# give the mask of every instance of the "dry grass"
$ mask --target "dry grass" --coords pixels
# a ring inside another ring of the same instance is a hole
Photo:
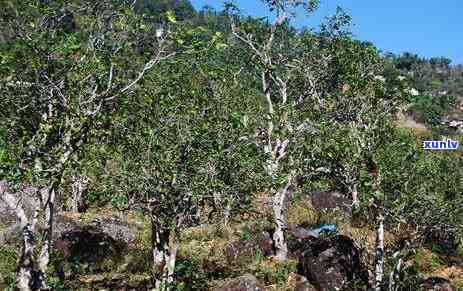
[[[415,135],[420,136],[427,134],[430,132],[428,128],[422,123],[418,122],[415,120],[410,116],[401,112],[399,112],[396,117],[395,124],[398,128],[402,128],[411,130]]]
[[[292,204],[288,209],[286,213],[287,213],[287,221],[288,225],[298,225],[302,223],[315,224],[318,222],[319,216],[317,212],[312,208],[309,202],[304,201],[300,201]]]
[[[463,289],[463,267],[461,266],[445,266],[438,268],[431,273],[432,276],[436,276],[445,278],[452,282],[458,289],[459,290]]]

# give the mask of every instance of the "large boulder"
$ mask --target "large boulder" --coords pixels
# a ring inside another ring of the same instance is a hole
[[[81,215],[72,213],[59,213],[56,217],[54,231],[54,247],[58,255],[63,259],[54,267],[58,270],[58,275],[63,279],[73,275],[73,264],[78,263],[84,272],[105,272],[111,270],[118,270],[126,266],[129,252],[127,251],[135,244],[138,228],[120,219],[116,215],[106,214],[98,215],[92,220],[82,218]]]
[[[450,281],[446,279],[438,277],[429,277],[423,281],[422,286],[423,290],[428,291],[456,291],[456,288],[452,285]]]
[[[115,216],[106,216],[100,215],[89,221],[83,221],[69,213],[61,213],[56,216],[56,225],[54,230],[55,244],[65,257],[77,257],[86,261],[92,262],[95,260],[100,260],[110,256],[114,256],[123,250],[135,244],[137,233],[137,229]]]
[[[21,229],[19,220],[15,214],[15,210],[10,208],[1,198],[0,200],[0,244],[15,244],[20,242]],[[40,206],[37,197],[38,189],[28,185],[21,185],[14,187],[5,180],[0,180],[0,196],[3,190],[14,196],[19,202],[18,207],[21,207],[24,211],[27,217],[31,217],[35,209]]]
[[[311,203],[314,209],[318,211],[339,211],[346,214],[351,214],[351,210],[352,201],[344,194],[338,191],[315,191],[310,193],[310,197]]]
[[[306,241],[303,251],[300,253],[298,270],[300,274],[304,276],[318,289],[322,291],[327,290],[340,290],[355,285],[356,290],[361,290],[360,285],[366,285],[368,281],[368,275],[364,267],[361,262],[361,254],[351,238],[340,235],[332,237],[326,238],[319,238],[314,240]]]
[[[226,282],[222,285],[214,289],[216,291],[264,291],[265,289],[252,274],[245,274],[245,275],[232,279]]]
[[[97,229],[90,227],[86,227],[82,229],[76,229],[65,232],[59,239],[55,240],[55,244],[63,247],[67,245],[67,249],[59,248],[59,250],[63,250],[63,254],[67,257],[73,257],[83,261],[94,262],[105,259],[106,257],[115,255],[127,246],[122,242],[117,240],[106,234],[101,232]]]
[[[424,231],[424,243],[430,245],[437,245],[446,252],[451,254],[455,254],[458,248],[459,244],[459,240],[455,229],[443,226],[428,226]]]
[[[288,228],[287,236],[288,240],[288,248],[291,258],[298,259],[306,246],[311,240],[316,240],[322,237],[333,236],[338,234],[338,230],[336,225],[330,224],[320,225],[318,226],[301,224],[300,225],[294,226]]]
[[[338,233],[338,229],[336,225],[332,224],[325,224],[317,227],[305,227],[304,225],[300,225],[293,227],[289,228],[289,232],[297,239],[300,240],[315,239],[319,238],[324,235],[336,234]]]

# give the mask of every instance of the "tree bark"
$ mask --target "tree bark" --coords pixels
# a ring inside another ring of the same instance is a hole
[[[357,185],[353,185],[352,194],[351,192],[352,198],[352,212],[354,212],[358,209],[360,204],[359,200],[358,195]]]
[[[47,289],[46,282],[46,273],[48,266],[51,247],[52,242],[53,220],[54,211],[55,193],[55,182],[50,187],[42,192],[42,201],[44,212],[45,225],[43,230],[42,239],[42,244],[40,253],[38,259],[38,275],[40,278],[41,284],[40,289]]]
[[[87,177],[78,176],[77,177],[73,177],[72,182],[72,199],[70,202],[69,209],[70,207],[71,212],[76,213],[80,212],[79,211],[79,204],[81,203],[82,195],[87,185],[88,181]]]
[[[34,260],[33,256],[34,248],[34,242],[35,240],[34,231],[31,224],[27,223],[22,230],[22,243],[20,251],[20,254],[16,276],[16,286],[18,290],[23,291],[37,290],[36,286],[38,282],[37,283],[36,273],[34,267]]]
[[[176,257],[178,249],[178,244],[175,243],[170,246],[169,247],[169,253],[167,267],[168,274],[167,275],[167,282],[168,286],[172,286],[174,282],[175,278],[175,269]]]
[[[275,258],[279,261],[283,261],[287,259],[288,251],[287,244],[284,235],[286,227],[286,221],[284,213],[284,201],[288,191],[290,184],[289,180],[287,185],[279,191],[275,193],[274,197],[274,201],[273,208],[276,227],[275,231],[273,235],[273,239],[276,253]]]
[[[152,258],[153,262],[152,273],[155,290],[170,290],[174,282],[174,274],[176,258],[176,254],[178,249],[178,244],[170,244],[170,236],[171,232],[170,229],[162,228],[161,224],[152,215],[151,219],[152,235]]]
[[[397,259],[396,263],[393,269],[390,273],[389,278],[389,284],[388,289],[389,291],[393,291],[397,289],[396,286],[396,282],[400,281],[399,280],[400,274],[402,270],[403,261],[400,250],[395,253],[394,253],[393,257]]]
[[[375,274],[375,285],[374,290],[377,291],[381,291],[381,285],[383,280],[384,272],[384,219],[381,213],[378,217],[378,223],[376,243],[376,251]]]
[[[33,212],[32,217],[27,217],[18,194],[15,195],[8,192],[8,184],[5,182],[0,182],[0,199],[5,202],[5,203],[9,209],[13,210],[16,216],[20,220],[22,242],[19,253],[19,257],[17,265],[16,276],[16,288],[21,291],[28,291],[43,290],[45,286],[45,279],[37,269],[36,259],[34,256],[34,251],[37,239],[36,234],[36,225],[38,220],[39,210],[39,205],[35,205]]]

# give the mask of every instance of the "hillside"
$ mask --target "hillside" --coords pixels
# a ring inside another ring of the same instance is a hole
[[[243,16],[237,6],[229,3],[222,12],[208,7],[196,12],[188,0],[154,1],[11,1],[3,2],[0,17],[0,290],[211,290],[219,291],[300,290],[463,290],[463,116],[463,69],[444,58],[425,59],[409,52],[401,55],[383,54],[371,43],[353,39],[349,30],[351,19],[341,8],[318,29],[296,29],[289,24],[296,11],[315,12],[319,2],[267,1],[270,11],[279,14],[276,20]],[[446,148],[429,150],[422,146],[435,144]]]

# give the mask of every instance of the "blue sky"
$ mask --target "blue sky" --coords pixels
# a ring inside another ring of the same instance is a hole
[[[325,0],[321,0],[321,5],[316,14],[308,18],[301,13],[294,22],[295,27],[308,26],[314,27],[324,17],[334,14],[338,5],[351,14],[353,21],[352,31],[357,39],[373,42],[379,49],[396,53],[407,51],[416,53],[424,57],[443,56],[451,59],[454,64],[463,64],[463,0],[442,0],[438,1],[426,0]],[[245,14],[259,16],[265,16],[269,14],[260,0],[234,0]],[[218,0],[190,0],[197,10],[207,4],[220,10],[223,2]]]

